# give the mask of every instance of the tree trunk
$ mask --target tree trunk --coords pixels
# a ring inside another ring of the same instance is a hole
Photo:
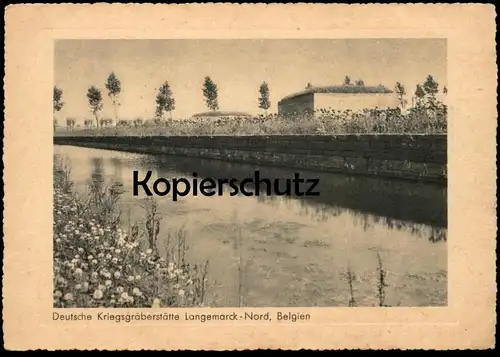
[[[115,121],[115,126],[116,126],[118,122],[117,111],[117,107],[116,103],[114,103],[114,107]]]

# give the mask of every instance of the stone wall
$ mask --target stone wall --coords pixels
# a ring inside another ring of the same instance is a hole
[[[237,137],[219,136],[190,137],[186,136],[170,137],[97,137],[92,136],[78,137],[54,137],[54,144],[80,146],[143,153],[194,157],[303,169],[357,175],[364,175],[442,183],[446,183],[447,144],[446,135],[299,135],[292,136],[241,136]]]

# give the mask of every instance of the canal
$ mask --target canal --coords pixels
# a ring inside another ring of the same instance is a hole
[[[348,306],[353,297],[357,306],[375,306],[379,304],[380,280],[380,265],[385,273],[385,304],[391,306],[442,306],[447,304],[447,193],[445,187],[431,184],[348,176],[302,171],[300,177],[320,179],[316,190],[321,194],[316,197],[258,196],[184,196],[174,202],[170,196],[154,197],[162,216],[160,236],[166,237],[177,232],[185,232],[188,261],[195,263],[209,262],[208,271],[209,282],[208,305],[220,307],[247,306],[258,307]],[[257,169],[264,178],[292,178],[297,171],[200,159],[136,154],[115,151],[55,145],[54,155],[67,160],[71,166],[71,177],[79,191],[85,193],[91,180],[121,185],[123,192],[120,203],[126,221],[141,223],[144,217],[143,203],[144,191],[136,198],[132,193],[133,170],[139,171],[139,177],[145,177],[146,171],[153,171],[152,182],[156,177],[193,179],[193,172],[197,173],[198,179],[209,178],[241,179],[252,176]]]

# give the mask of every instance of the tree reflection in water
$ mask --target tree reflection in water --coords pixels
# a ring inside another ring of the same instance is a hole
[[[320,192],[320,196],[277,196],[272,183],[271,196],[263,194],[255,198],[261,201],[268,201],[286,199],[298,200],[311,212],[319,206],[315,213],[320,216],[324,205],[338,208],[327,212],[331,215],[339,214],[346,209],[382,217],[389,217],[397,221],[421,223],[436,227],[447,227],[447,188],[439,185],[366,177],[358,177],[293,169],[226,162],[214,160],[177,157],[155,156],[148,156],[143,158],[145,167],[163,168],[177,176],[190,177],[194,171],[201,177],[236,179],[253,178],[255,171],[259,171],[261,178],[266,178],[272,180],[279,179],[280,184],[278,189],[282,191],[286,185],[285,180],[292,178],[296,172],[300,173],[300,177],[321,179],[315,190]],[[247,185],[247,189],[254,189],[256,185]]]
[[[101,190],[104,184],[104,177],[103,158],[99,157],[92,157],[91,160],[91,181],[90,183],[95,187]]]
[[[355,226],[362,226],[364,231],[371,229],[376,225],[383,225],[388,229],[408,232],[415,236],[422,237],[427,237],[430,242],[434,243],[442,241],[447,241],[447,228],[431,226],[424,224],[399,220],[388,217],[379,216],[349,209],[321,204],[316,203],[312,204],[306,200],[297,199],[301,214],[306,215],[320,222],[326,221],[333,216],[338,216],[342,214],[346,214],[350,215]],[[279,209],[279,202],[285,198],[273,196],[259,198],[259,200],[266,201]]]
[[[113,173],[111,179],[112,180],[111,187],[112,192],[119,194],[123,193],[124,192],[123,171],[123,165],[122,161],[118,158],[111,158],[110,161],[113,168]]]
[[[355,225],[360,226],[366,231],[377,225],[383,225],[392,230],[405,231],[420,237],[425,237],[433,243],[447,240],[446,199],[446,188],[434,186],[387,180],[354,177],[312,172],[301,172],[302,177],[320,177],[321,195],[317,197],[297,196],[283,196],[275,195],[275,188],[271,185],[272,195],[252,196],[260,202],[264,202],[278,209],[284,200],[293,200],[300,209],[300,213],[321,222],[342,214],[347,214],[352,217]],[[280,179],[279,191],[284,189],[286,178],[291,178],[297,170],[263,167],[244,164],[235,164],[212,160],[175,157],[175,158],[152,156],[145,156],[141,166],[154,167],[162,177],[190,177],[195,171],[199,178],[206,177],[217,178],[240,179],[253,176],[255,170],[260,170],[262,178]],[[112,189],[123,190],[123,161],[119,158],[110,158],[110,163],[113,168],[112,181]],[[104,178],[102,158],[92,158],[92,180],[102,186]],[[230,192],[229,186],[224,189]]]

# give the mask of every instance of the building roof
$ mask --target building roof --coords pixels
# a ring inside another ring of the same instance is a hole
[[[228,111],[209,111],[211,112],[207,112],[197,113],[192,116],[193,118],[206,117],[250,117],[251,115],[247,113],[242,112]]]
[[[355,94],[378,93],[393,93],[393,91],[387,88],[382,85],[375,86],[353,85],[337,85],[333,86],[312,86],[305,89],[299,92],[286,96],[280,100],[283,100],[281,101],[308,94],[315,93],[328,93],[351,94]]]

